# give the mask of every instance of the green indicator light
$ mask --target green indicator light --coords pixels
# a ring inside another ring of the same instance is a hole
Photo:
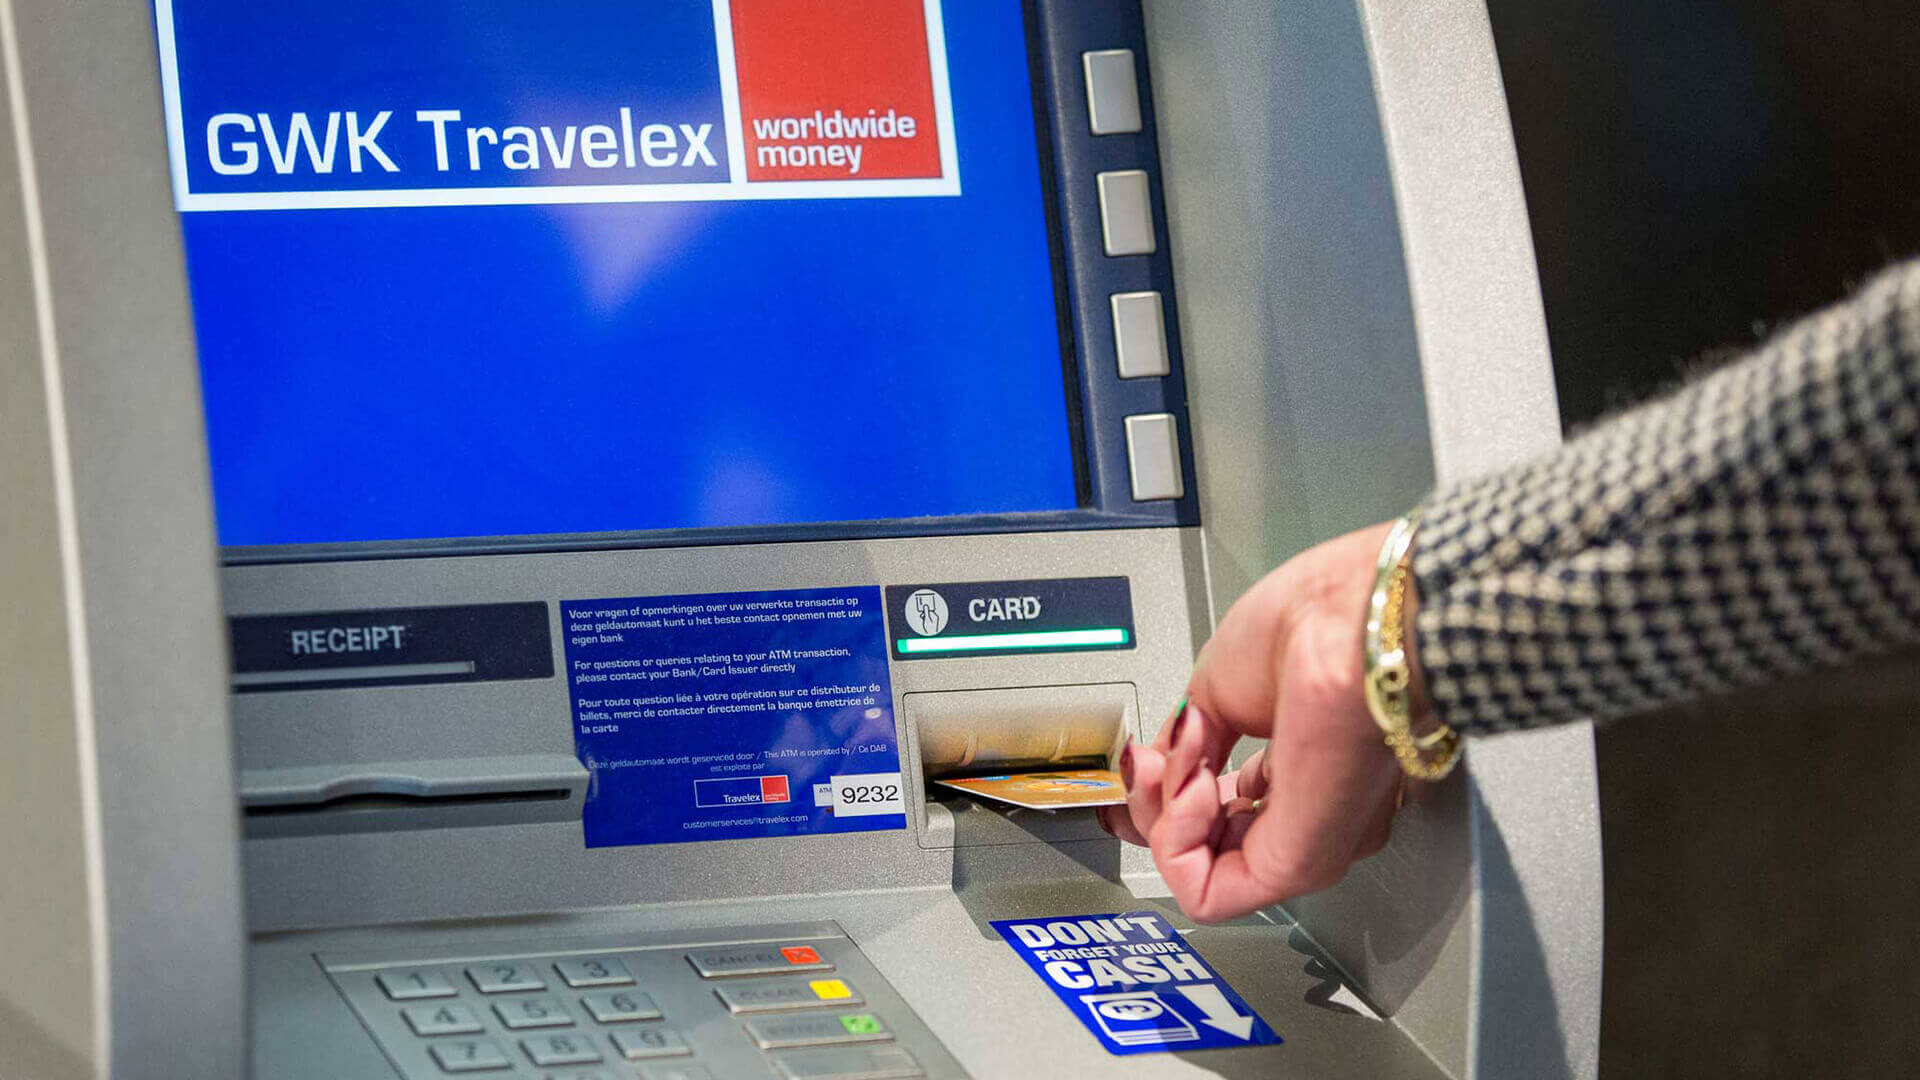
[[[1131,634],[1124,628],[1089,629],[905,639],[896,642],[900,654],[959,653],[998,650],[1031,650],[1077,648],[1126,645]]]
[[[884,1027],[876,1017],[870,1014],[840,1016],[840,1021],[845,1030],[850,1034],[857,1035],[869,1035],[878,1034],[884,1032]]]

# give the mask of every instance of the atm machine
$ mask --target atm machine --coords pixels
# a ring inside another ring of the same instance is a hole
[[[296,1080],[1169,1077],[1594,1077],[1597,1059],[1601,881],[1590,731],[1578,727],[1478,742],[1455,778],[1412,795],[1389,847],[1332,889],[1227,925],[1194,925],[1170,902],[1146,853],[1105,836],[1087,811],[997,810],[938,785],[953,776],[1110,763],[1125,740],[1155,735],[1215,617],[1262,572],[1316,541],[1399,512],[1431,486],[1547,451],[1559,436],[1524,206],[1486,14],[1477,0],[1274,4],[1252,0],[676,0],[637,4],[0,1],[8,137],[0,146],[0,483],[9,617],[1,626],[0,1056],[6,1076]],[[1182,997],[1147,979],[1100,984],[1128,999],[1105,1011],[1057,992],[999,924],[1022,920],[1072,947],[1117,921],[1167,934],[1217,990]]]

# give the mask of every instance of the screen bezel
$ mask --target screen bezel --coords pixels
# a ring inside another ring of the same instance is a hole
[[[1067,424],[1077,504],[1073,509],[928,517],[575,533],[221,546],[221,565],[241,566],[500,554],[518,554],[1177,526],[1198,524],[1170,270],[1159,192],[1158,157],[1146,70],[1139,71],[1144,127],[1138,136],[1094,136],[1087,130],[1085,86],[1078,78],[1081,53],[1089,48],[1128,47],[1144,58],[1144,34],[1138,11],[1076,10],[1070,0],[1022,0],[1034,114],[1037,157],[1052,271]],[[1172,373],[1145,410],[1110,399],[1140,395],[1114,394],[1113,379],[1088,360],[1103,347],[1111,354],[1111,326],[1100,326],[1090,307],[1104,309],[1107,294],[1127,290],[1141,269],[1163,296]],[[1159,242],[1154,255],[1109,259],[1101,248],[1099,211],[1090,171],[1112,156],[1116,141],[1125,144],[1122,165],[1147,171],[1152,177]],[[1178,417],[1187,494],[1180,500],[1136,504],[1128,497],[1126,449],[1115,412],[1168,411]],[[1109,264],[1130,264],[1131,275]]]

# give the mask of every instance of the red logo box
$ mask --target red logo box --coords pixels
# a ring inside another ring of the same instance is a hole
[[[943,174],[925,0],[731,0],[732,26],[745,146],[746,175],[749,181],[936,179]]]
[[[789,784],[788,777],[784,775],[760,777],[761,794],[763,803],[784,803],[790,801]]]

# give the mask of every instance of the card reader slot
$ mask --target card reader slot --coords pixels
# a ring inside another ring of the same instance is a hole
[[[921,846],[938,848],[996,844],[1105,839],[1090,809],[1063,809],[1054,812],[991,807],[935,783],[938,779],[1043,770],[1115,767],[1120,747],[1138,731],[1137,691],[1130,683],[908,693],[903,703],[914,774],[911,794],[917,799]]]
[[[244,825],[248,836],[310,835],[511,824],[578,819],[590,775],[576,759],[557,755],[526,755],[509,757],[406,762],[361,763],[242,771],[241,790]]]

